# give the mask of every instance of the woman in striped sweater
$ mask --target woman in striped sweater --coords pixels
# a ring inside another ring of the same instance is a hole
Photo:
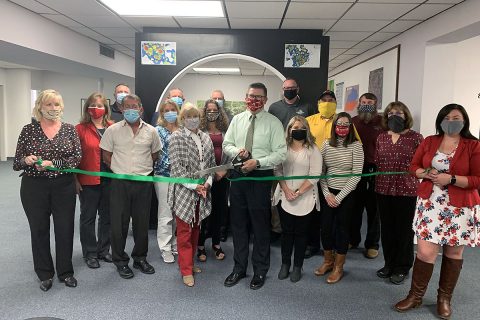
[[[354,176],[323,179],[319,181],[326,201],[322,205],[321,238],[324,249],[324,263],[314,271],[316,275],[323,275],[333,270],[327,279],[327,283],[332,284],[337,282],[343,277],[343,269],[349,241],[349,216],[354,204],[354,191],[361,177]],[[324,142],[321,149],[321,153],[324,160],[322,173],[328,175],[361,174],[363,165],[364,157],[362,146],[356,137],[351,117],[347,112],[341,112],[334,117],[330,140]]]

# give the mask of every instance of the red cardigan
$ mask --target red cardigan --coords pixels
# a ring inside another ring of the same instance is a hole
[[[452,185],[448,185],[448,189],[451,205],[457,207],[469,207],[480,204],[480,198],[478,189],[480,188],[480,142],[477,140],[461,138],[449,168],[449,173],[453,175],[466,176],[468,180],[468,188],[462,188]],[[417,169],[422,168],[428,168],[432,166],[432,160],[442,141],[443,136],[434,135],[426,138],[417,149],[409,168],[410,172],[414,174]],[[432,192],[433,184],[429,179],[423,179],[417,190],[417,195],[424,199],[429,198]]]
[[[82,158],[78,168],[84,170],[98,172],[100,171],[101,151],[99,145],[100,141],[100,137],[93,123],[81,123],[76,125],[76,129],[78,133],[80,139],[82,151]],[[81,174],[77,174],[77,178],[81,185],[100,185],[100,177],[85,175]],[[111,123],[107,123],[107,127],[112,124]]]

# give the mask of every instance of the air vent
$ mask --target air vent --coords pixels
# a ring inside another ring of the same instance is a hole
[[[115,50],[108,47],[104,45],[100,44],[99,43],[100,54],[113,59],[115,58]]]

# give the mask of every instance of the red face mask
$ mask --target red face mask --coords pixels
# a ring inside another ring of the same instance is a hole
[[[260,109],[264,106],[263,100],[259,100],[254,98],[248,98],[248,96],[246,100],[247,104],[247,108],[251,111],[254,112]]]
[[[88,112],[91,116],[93,119],[97,119],[102,117],[105,113],[105,109],[103,108],[88,108]]]
[[[349,133],[350,130],[348,126],[337,126],[339,125],[335,126],[335,131],[338,136],[342,137],[346,137]]]

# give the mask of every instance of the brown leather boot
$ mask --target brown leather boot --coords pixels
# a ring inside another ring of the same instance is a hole
[[[411,287],[408,296],[403,300],[399,302],[394,306],[397,311],[401,312],[405,312],[411,309],[419,307],[422,303],[422,299],[426,291],[434,268],[434,264],[424,262],[417,257],[416,258],[413,266]]]
[[[453,259],[446,257],[448,256],[443,255],[439,282],[439,286],[437,298],[437,312],[438,316],[442,319],[449,319],[452,313],[450,305],[451,300],[453,292],[460,274],[462,268],[463,260]]]
[[[338,252],[335,256],[335,259],[333,271],[329,276],[327,279],[327,283],[329,284],[333,284],[338,282],[343,276],[343,268],[345,261],[346,255],[344,254],[338,254]]]
[[[332,250],[324,250],[324,260],[322,264],[322,265],[315,269],[314,274],[318,276],[322,276],[329,272],[333,269],[335,260],[334,259],[334,251]]]

